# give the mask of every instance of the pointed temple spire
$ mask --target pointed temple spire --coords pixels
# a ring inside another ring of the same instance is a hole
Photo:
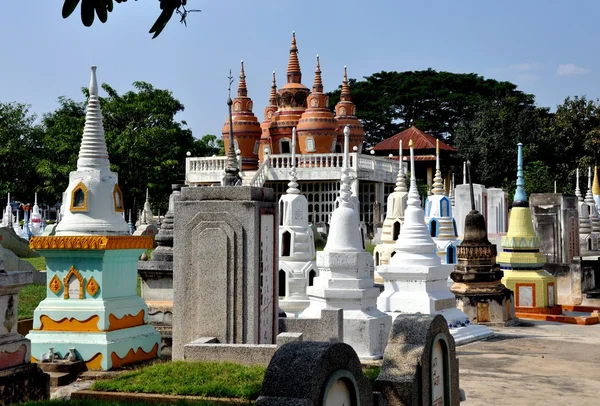
[[[527,202],[527,196],[524,187],[523,161],[522,148],[523,144],[518,142],[517,171],[517,181],[516,183],[517,187],[514,198],[514,202]]]
[[[450,188],[449,194],[449,198],[451,202],[451,206],[454,207],[455,205],[455,177],[453,172],[452,174]]]
[[[77,163],[77,169],[81,170],[85,168],[100,169],[110,170],[110,166],[105,138],[99,99],[98,96],[98,86],[96,76],[96,66],[91,66],[91,75],[89,89],[89,97],[84,130]]]
[[[239,79],[238,92],[238,96],[241,97],[247,97],[248,92],[246,82],[246,78],[244,68],[244,63],[242,59],[241,62],[241,69]]]
[[[322,93],[323,91],[323,87],[321,73],[319,55],[317,55],[316,58],[316,63],[315,76],[312,91],[315,92]]]
[[[466,184],[467,184],[467,180],[466,167],[466,161],[463,161],[463,185]]]
[[[300,190],[298,188],[296,173],[296,129],[295,126],[292,130],[292,143],[291,150],[292,154],[291,159],[291,168],[289,172],[289,179],[288,188],[286,191],[287,194],[300,194]]]
[[[274,70],[272,73],[272,79],[271,90],[269,100],[269,106],[277,106],[277,92],[276,77],[276,73]]]
[[[409,188],[407,205],[408,207],[419,208],[421,211],[421,202],[417,187],[416,180],[415,171],[414,156],[413,141],[412,139],[409,141],[410,155],[411,175],[410,180],[410,186]]]
[[[344,67],[344,73],[341,92],[340,100],[345,101],[351,101],[350,96],[350,91],[348,81],[347,71],[347,67],[345,65]]]
[[[396,192],[405,192],[407,191],[406,184],[406,179],[403,168],[403,150],[402,146],[403,144],[401,139],[399,142],[399,169],[397,179],[396,186],[394,190]]]
[[[436,140],[436,170],[435,175],[433,181],[433,186],[432,193],[435,195],[444,195],[445,193],[440,167],[439,148],[439,140]]]
[[[594,166],[594,174],[592,186],[592,191],[593,195],[600,195],[600,183],[598,177],[598,170],[597,166]]]
[[[287,83],[301,83],[301,71],[298,56],[298,49],[296,44],[296,40],[295,31],[292,34],[292,41],[289,53],[290,53],[287,70]]]

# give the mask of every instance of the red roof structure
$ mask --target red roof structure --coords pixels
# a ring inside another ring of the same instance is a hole
[[[419,150],[431,150],[435,151],[436,147],[436,138],[413,126],[382,141],[372,148],[379,154],[389,152],[397,154],[400,140],[403,142],[403,150],[408,150],[410,140],[412,139],[415,152]],[[441,151],[456,152],[457,150],[440,140],[439,145]]]

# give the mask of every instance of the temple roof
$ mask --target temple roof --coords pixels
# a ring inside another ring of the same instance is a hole
[[[386,139],[377,144],[373,148],[374,151],[397,151],[399,147],[399,142],[401,138],[404,145],[408,145],[409,141],[413,139],[413,147],[415,151],[418,150],[436,149],[436,138],[422,131],[414,126],[409,128]],[[454,148],[441,141],[439,143],[440,150],[452,152],[458,151]],[[432,159],[435,160],[435,155]]]

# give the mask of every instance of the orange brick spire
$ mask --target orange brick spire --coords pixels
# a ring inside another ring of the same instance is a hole
[[[298,49],[296,43],[295,31],[292,35],[292,41],[289,53],[290,53],[287,70],[287,83],[301,83],[301,71],[299,62],[298,57]]]
[[[246,78],[244,68],[244,63],[242,59],[241,64],[241,69],[239,79],[240,77],[238,88],[238,96],[241,97],[246,97],[248,93],[246,82]]]

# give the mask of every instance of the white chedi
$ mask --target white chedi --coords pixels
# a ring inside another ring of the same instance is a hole
[[[292,162],[287,192],[282,195],[279,202],[279,306],[290,317],[297,317],[309,304],[307,289],[312,283],[317,275],[317,267],[315,261],[315,248],[313,232],[308,222],[308,202],[305,196],[299,192],[296,174],[296,159],[295,155],[296,141],[296,128],[292,130]]]
[[[14,220],[12,212],[12,207],[10,203],[11,199],[10,197],[10,193],[8,193],[7,200],[7,204],[3,214],[2,225],[5,227],[12,228],[13,226]]]
[[[589,207],[589,216],[592,229],[592,232],[597,240],[600,236],[600,220],[598,212],[595,201],[593,196],[592,187],[592,176],[591,165],[588,169],[588,183],[586,195],[584,201]]]
[[[576,181],[575,194],[578,200],[578,204],[579,228],[580,246],[589,251],[598,249],[598,245],[597,236],[592,231],[592,223],[590,217],[590,207],[584,200],[579,187],[579,168],[576,169]]]
[[[445,194],[440,168],[439,151],[439,140],[437,140],[436,151],[436,169],[432,191],[432,195],[428,196],[425,203],[425,223],[427,224],[430,234],[437,246],[437,253],[440,257],[443,264],[456,264],[456,248],[460,241],[458,239],[457,225],[452,213],[452,202]]]
[[[35,194],[34,203],[30,217],[30,227],[31,231],[34,236],[41,235],[42,231],[42,215],[41,215],[37,199],[37,191]]]
[[[408,193],[406,186],[406,179],[403,167],[402,150],[402,140],[400,140],[399,147],[399,169],[395,188],[393,192],[388,196],[386,217],[385,217],[382,228],[382,242],[376,246],[373,253],[375,261],[375,266],[388,264],[395,251],[394,245],[399,235],[402,224],[404,220],[404,213],[407,205]]]
[[[110,166],[104,133],[101,110],[98,95],[98,86],[96,76],[96,67],[92,65],[89,92],[89,97],[84,130],[77,163],[77,170],[70,173],[68,186],[63,195],[62,218],[56,229],[56,236],[83,235],[128,235],[127,225],[121,214],[123,210],[123,197],[118,184],[118,175],[110,170]]]
[[[419,194],[417,188],[414,167],[414,152],[411,141],[411,174],[407,205],[403,225],[395,245],[396,253],[388,265],[379,266],[376,271],[384,278],[384,289],[377,301],[378,308],[394,318],[403,313],[440,314],[444,316],[457,343],[464,343],[490,336],[494,332],[483,326],[470,325],[469,317],[463,312],[456,308],[455,296],[448,290],[447,281],[453,269],[452,265],[442,264],[440,257],[436,254],[437,246],[433,240],[425,223],[424,211],[421,207]]]
[[[149,190],[147,187],[146,192],[146,199],[143,208],[142,212],[141,212],[137,222],[136,221],[136,226],[151,224],[156,224],[149,199]]]
[[[343,330],[344,343],[351,345],[361,359],[377,359],[382,357],[386,345],[391,324],[391,317],[377,309],[376,302],[380,292],[374,285],[373,272],[373,256],[365,251],[364,239],[359,232],[359,219],[351,201],[350,170],[348,164],[349,126],[344,128],[344,161],[341,180],[340,203],[331,216],[331,223],[327,243],[323,251],[317,253],[317,265],[319,269],[319,276],[314,279],[314,285],[307,289],[311,304],[299,317],[304,318],[320,318],[321,310],[325,308],[342,308],[344,321]]]

